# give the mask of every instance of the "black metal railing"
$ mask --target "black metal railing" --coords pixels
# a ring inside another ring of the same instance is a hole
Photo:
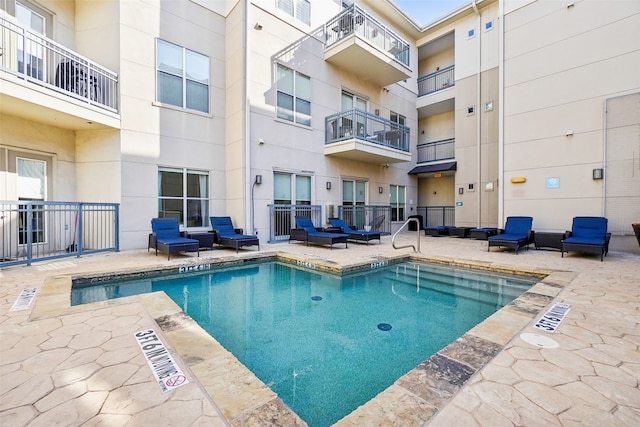
[[[418,85],[418,96],[426,95],[441,90],[446,89],[455,85],[455,65],[451,65],[432,73],[419,77],[417,81]]]
[[[269,242],[280,242],[289,240],[290,232],[292,228],[296,228],[295,221],[295,216],[300,216],[310,218],[316,227],[322,227],[322,206],[318,205],[280,204],[269,204],[270,229],[269,236]]]
[[[0,268],[12,265],[25,264],[30,265],[35,261],[74,256],[79,257],[83,254],[119,250],[119,204],[109,203],[58,202],[32,201],[0,201],[0,218],[2,243],[0,257]]]
[[[441,160],[451,159],[455,158],[455,138],[421,144],[417,145],[417,163],[422,163]]]
[[[455,226],[455,206],[418,206],[416,209],[418,215],[422,217],[422,227],[451,226]]]
[[[113,112],[118,112],[118,74],[39,34],[31,31],[23,27],[17,22],[0,17],[0,69],[9,72],[27,80],[85,102]]]
[[[410,129],[407,127],[359,109],[353,109],[330,115],[325,118],[325,144],[329,144],[338,141],[352,139],[357,139],[362,140],[407,152],[409,151],[410,135]]]
[[[338,217],[347,224],[361,230],[370,228],[370,230],[379,232],[382,234],[391,234],[391,207],[387,205],[342,205],[338,207]]]
[[[392,57],[403,64],[409,67],[409,43],[407,42],[386,26],[381,23],[358,6],[356,4],[352,4],[325,24],[326,44],[326,48],[353,34],[356,34],[375,46],[383,52],[387,52]]]

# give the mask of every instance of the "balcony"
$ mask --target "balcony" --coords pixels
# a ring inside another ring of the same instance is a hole
[[[417,166],[410,171],[409,174],[424,176],[429,176],[429,174],[438,173],[442,174],[444,172],[453,173],[457,167],[457,163],[455,160],[455,138],[420,144],[417,147]]]
[[[0,17],[0,78],[3,83],[0,93],[1,112],[22,117],[32,120],[51,123],[57,126],[74,129],[84,128],[94,124],[110,127],[119,127],[118,104],[118,75],[71,50],[39,34],[31,32],[14,21]]]
[[[324,155],[331,155],[369,163],[385,164],[411,161],[412,156],[409,150],[410,136],[410,128],[358,109],[354,109],[331,115],[325,118],[325,142]]]
[[[384,86],[409,78],[411,74],[409,63],[410,44],[407,42],[355,4],[353,4],[325,24],[326,43],[324,55],[325,60],[351,73],[358,75],[363,79]]]
[[[442,90],[447,89],[455,85],[455,65],[450,66],[429,74],[418,78],[417,82],[418,84],[418,96],[423,96]]]

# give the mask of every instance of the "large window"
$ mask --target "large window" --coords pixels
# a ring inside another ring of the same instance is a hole
[[[209,225],[209,172],[185,169],[160,168],[158,174],[158,217],[167,217],[176,218],[181,225],[188,227],[204,227]]]
[[[161,103],[208,113],[209,109],[209,84],[210,66],[208,57],[162,40],[157,39],[156,53],[157,87],[157,101]]]
[[[310,25],[310,0],[276,0],[276,4],[277,8],[283,11],[299,20],[307,25]]]
[[[406,189],[404,186],[392,185],[390,187],[390,195],[391,217],[391,221],[405,221],[406,203]]]
[[[46,163],[43,161],[24,158],[17,158],[17,192],[19,200],[30,201],[41,201],[45,200],[46,181]],[[31,222],[31,243],[41,243],[45,241],[44,218],[41,206],[36,206],[33,211],[33,216],[28,218],[27,205],[20,205],[19,228],[19,244],[25,244],[29,243],[29,219]]]
[[[277,67],[277,117],[286,120],[309,126],[311,125],[310,103],[311,89],[310,78],[293,70],[278,64]]]

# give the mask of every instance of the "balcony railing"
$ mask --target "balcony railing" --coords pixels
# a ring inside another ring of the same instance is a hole
[[[422,96],[445,89],[455,85],[455,78],[454,74],[456,66],[452,65],[440,70],[418,78],[418,96]]]
[[[103,108],[112,112],[118,112],[118,75],[86,58],[39,34],[32,32],[13,21],[0,17],[0,40],[1,44],[0,67],[3,71],[12,73],[26,80],[67,95],[87,103]]]
[[[455,158],[455,139],[447,139],[443,140],[421,144],[417,145],[417,156],[418,158],[417,163],[422,163],[441,160],[451,159]]]
[[[410,129],[407,127],[359,109],[353,109],[334,114],[325,118],[325,144],[329,144],[334,142],[351,139],[357,139],[362,140],[407,152],[409,151],[410,133]]]
[[[1,246],[0,251],[0,268],[12,265],[24,264],[31,265],[32,262],[73,256],[78,257],[84,254],[119,250],[119,205],[112,203],[52,202],[36,201],[0,201]]]
[[[377,47],[384,52],[388,52],[394,59],[409,67],[409,44],[399,36],[355,4],[354,4],[344,10],[325,24],[325,32],[327,39],[326,46],[328,47],[345,38],[353,34],[356,34]]]

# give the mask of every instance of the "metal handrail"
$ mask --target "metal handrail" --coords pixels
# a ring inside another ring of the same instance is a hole
[[[392,238],[392,245],[394,249],[401,249],[411,247],[413,248],[414,253],[420,253],[420,221],[416,218],[409,218],[394,234]],[[415,246],[411,244],[397,247],[396,248],[395,241],[396,236],[411,222],[416,222],[417,224],[416,230],[417,240],[417,251]]]

